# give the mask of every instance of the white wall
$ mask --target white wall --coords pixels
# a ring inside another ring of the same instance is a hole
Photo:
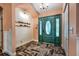
[[[3,45],[4,50],[3,48],[3,53],[8,53],[9,55],[13,55],[12,50],[12,30],[10,28],[9,31],[3,31],[4,36],[3,34],[4,40],[3,38],[4,44],[3,43],[4,47]]]
[[[65,51],[67,56],[68,54],[68,5],[67,5],[64,13],[63,14],[64,20],[63,18],[64,22],[64,40],[63,38],[64,44],[63,43],[64,47]]]
[[[31,28],[23,27],[16,27],[16,45],[17,47],[30,41],[32,41],[32,35],[33,31],[32,30],[32,26]]]
[[[15,31],[16,29],[16,47],[17,47],[26,43],[30,41],[32,41],[33,37],[33,20],[31,16],[29,15],[30,16],[26,19],[24,19],[19,16],[18,15],[19,12],[17,12],[18,11],[22,11],[19,9],[20,10],[17,9],[16,14],[16,21],[19,21],[17,20],[27,22],[31,24],[30,27],[16,27]]]
[[[76,42],[76,48],[77,46],[76,51],[77,54],[75,55],[79,56],[79,37],[75,38],[77,39]]]

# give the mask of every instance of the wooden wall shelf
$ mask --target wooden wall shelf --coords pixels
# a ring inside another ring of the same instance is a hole
[[[17,21],[16,24],[17,27],[30,27],[31,24],[27,22],[27,23],[19,21]]]

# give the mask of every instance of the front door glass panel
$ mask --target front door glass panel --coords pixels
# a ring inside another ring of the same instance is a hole
[[[40,35],[42,35],[42,21],[40,21]]]
[[[51,25],[50,21],[46,21],[46,34],[48,34],[49,35],[51,31]]]
[[[56,37],[59,37],[59,18],[56,18]]]

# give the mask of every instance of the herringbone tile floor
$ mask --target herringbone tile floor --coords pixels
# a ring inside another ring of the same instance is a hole
[[[21,46],[16,49],[16,55],[19,56],[66,56],[64,49],[62,47],[54,46],[53,44],[49,44],[48,46],[45,44],[38,45],[38,43],[33,41],[31,42],[30,42],[27,44]]]

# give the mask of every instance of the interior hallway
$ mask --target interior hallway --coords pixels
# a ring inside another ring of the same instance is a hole
[[[79,11],[78,13],[79,8],[79,4],[71,3],[50,3],[46,4],[42,3],[35,4],[37,3],[15,3],[17,4],[13,3],[12,4],[10,3],[5,3],[7,4],[0,3],[0,8],[2,8],[2,10],[0,10],[0,23],[1,21],[0,26],[0,45],[1,49],[0,51],[3,53],[0,53],[2,55],[9,55],[26,56],[75,56],[79,55],[79,49],[78,45],[79,41],[79,36],[78,32],[79,34],[78,22],[79,16],[78,18]]]

